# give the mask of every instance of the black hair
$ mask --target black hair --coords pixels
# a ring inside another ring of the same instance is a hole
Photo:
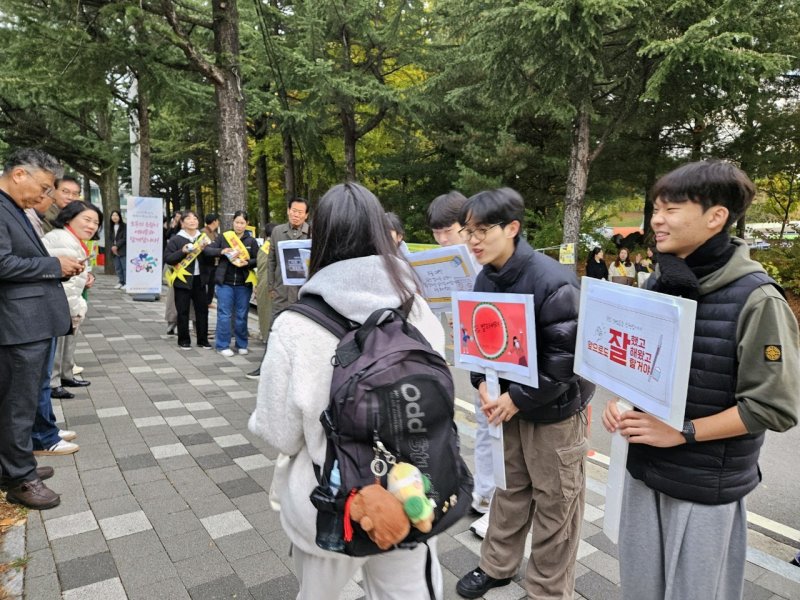
[[[287,201],[287,208],[290,209],[293,203],[302,203],[305,205],[307,213],[310,213],[310,206],[309,202],[305,198],[299,197],[294,197]]]
[[[448,193],[438,196],[432,201],[427,210],[427,219],[429,228],[434,229],[442,229],[447,228],[459,221],[459,216],[462,208],[468,199],[461,193],[457,191],[452,191]]]
[[[270,238],[273,230],[277,225],[276,223],[270,222],[265,225],[264,236],[264,238]]]
[[[97,215],[99,223],[102,223],[103,217],[102,211],[94,205],[88,202],[77,200],[66,205],[57,215],[53,222],[54,227],[59,228],[63,228],[73,219],[81,213],[92,209]],[[92,239],[97,239],[97,232],[96,232]]]
[[[15,168],[20,167],[29,166],[39,170],[47,171],[58,177],[62,175],[63,169],[57,159],[49,154],[39,149],[31,148],[21,148],[12,152],[6,159],[4,166],[4,172],[8,173]]]
[[[678,203],[689,201],[700,204],[705,212],[713,206],[724,206],[729,212],[726,228],[735,222],[745,213],[755,194],[755,185],[743,171],[730,162],[719,160],[705,160],[686,164],[662,176],[653,187],[651,195],[654,201],[658,199],[665,202]]]
[[[113,221],[111,221],[111,216],[112,218],[115,213],[119,216],[119,223],[123,225],[124,221],[122,214],[119,210],[112,210],[109,216],[109,221],[112,226],[113,226]]]
[[[79,181],[74,177],[70,175],[64,175],[59,178],[55,178],[54,187],[58,189],[63,182],[70,182],[75,183],[81,190],[81,185]]]
[[[218,215],[215,213],[209,213],[205,215],[204,220],[205,225],[209,225],[215,221],[218,220]]]
[[[388,226],[390,230],[396,232],[401,239],[405,237],[405,231],[402,223],[399,217],[396,213],[392,212],[386,212],[385,215]]]
[[[199,220],[199,218],[197,214],[194,210],[188,209],[190,210],[185,210],[181,212],[180,216],[181,220],[181,225],[183,221],[183,220],[190,215],[192,215]]]
[[[598,254],[602,252],[602,248],[598,246],[595,246],[590,252],[587,258],[587,265],[591,264],[595,262],[595,258]]]
[[[406,311],[410,309],[415,291],[409,272],[402,267],[404,263],[400,257],[398,249],[389,232],[384,211],[379,201],[368,189],[357,183],[350,182],[334,186],[319,200],[311,230],[312,243],[309,270],[309,278],[327,266],[343,260],[374,255],[382,256],[391,281]]]
[[[519,222],[521,232],[525,209],[524,201],[520,194],[511,188],[501,188],[483,191],[469,198],[462,208],[458,220],[463,227],[471,220],[474,225],[492,225],[499,224],[504,226],[515,220]]]
[[[247,222],[249,222],[249,217],[247,212],[243,210],[239,210],[233,213],[232,221],[236,219],[237,217],[241,217]]]

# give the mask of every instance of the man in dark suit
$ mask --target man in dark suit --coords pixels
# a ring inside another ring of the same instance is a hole
[[[81,273],[85,265],[72,257],[50,257],[23,211],[37,204],[44,195],[52,195],[55,177],[61,174],[61,167],[55,158],[39,150],[23,149],[12,153],[6,160],[0,183],[0,485],[7,490],[7,500],[34,509],[52,508],[60,503],[60,497],[43,483],[41,478],[52,475],[52,469],[44,468],[37,469],[32,447],[31,433],[37,407],[40,385],[46,373],[52,338],[66,334],[71,328],[70,312],[60,279]]]

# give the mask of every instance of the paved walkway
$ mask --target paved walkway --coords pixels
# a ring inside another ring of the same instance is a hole
[[[41,462],[56,467],[56,474],[47,484],[62,495],[62,505],[49,511],[29,512],[25,544],[29,559],[24,579],[24,597],[31,600],[206,599],[218,598],[293,599],[297,590],[288,541],[266,499],[276,452],[247,431],[246,423],[254,405],[257,383],[242,376],[256,366],[263,348],[259,342],[252,343],[252,355],[227,359],[205,349],[178,350],[176,337],[165,335],[163,303],[136,302],[113,288],[114,278],[100,275],[90,297],[90,315],[80,336],[76,358],[92,385],[58,407],[57,415],[79,434],[80,452],[72,456],[47,458]],[[617,550],[601,533],[605,469],[590,464],[586,512],[580,544],[576,599],[603,600],[619,598]],[[785,564],[786,557],[770,555],[768,542],[750,547],[745,598],[755,600],[800,599],[800,570]],[[439,540],[447,598],[456,598],[455,581],[478,563],[479,541],[468,529],[471,519],[465,518]],[[473,423],[469,414],[459,411],[458,416],[468,461],[472,460]],[[525,598],[523,588],[516,581],[485,596],[492,600]],[[363,589],[353,580],[342,598],[362,599]]]

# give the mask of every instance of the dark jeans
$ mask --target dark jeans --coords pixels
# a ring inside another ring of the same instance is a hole
[[[191,338],[189,332],[189,324],[190,304],[194,304],[197,344],[208,344],[208,304],[206,300],[206,292],[199,276],[193,276],[191,280],[191,289],[174,286],[175,302],[177,313],[178,345],[191,345]]]
[[[122,285],[126,284],[126,255],[117,256],[112,254],[112,259],[115,271],[117,275],[119,283]]]
[[[0,476],[7,485],[14,486],[36,478],[36,461],[32,452],[32,427],[35,419],[40,389],[43,381],[47,376],[48,359],[52,349],[52,338],[23,344],[0,347]]]
[[[53,338],[50,353],[46,376],[42,383],[39,395],[38,405],[32,432],[33,450],[43,450],[51,447],[60,441],[59,433],[59,428],[56,424],[56,419],[53,411],[51,395],[51,379],[55,355],[57,338]]]

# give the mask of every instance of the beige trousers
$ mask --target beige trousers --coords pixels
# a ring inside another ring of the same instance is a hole
[[[574,592],[575,568],[585,497],[585,458],[587,451],[585,416],[579,413],[559,423],[538,424],[515,417],[505,424],[503,429],[507,488],[503,490],[497,487],[491,504],[488,530],[481,547],[480,567],[493,578],[506,578],[515,576],[522,559],[528,531],[532,534],[531,551],[525,575],[525,585],[529,598],[540,600],[572,600]]]

